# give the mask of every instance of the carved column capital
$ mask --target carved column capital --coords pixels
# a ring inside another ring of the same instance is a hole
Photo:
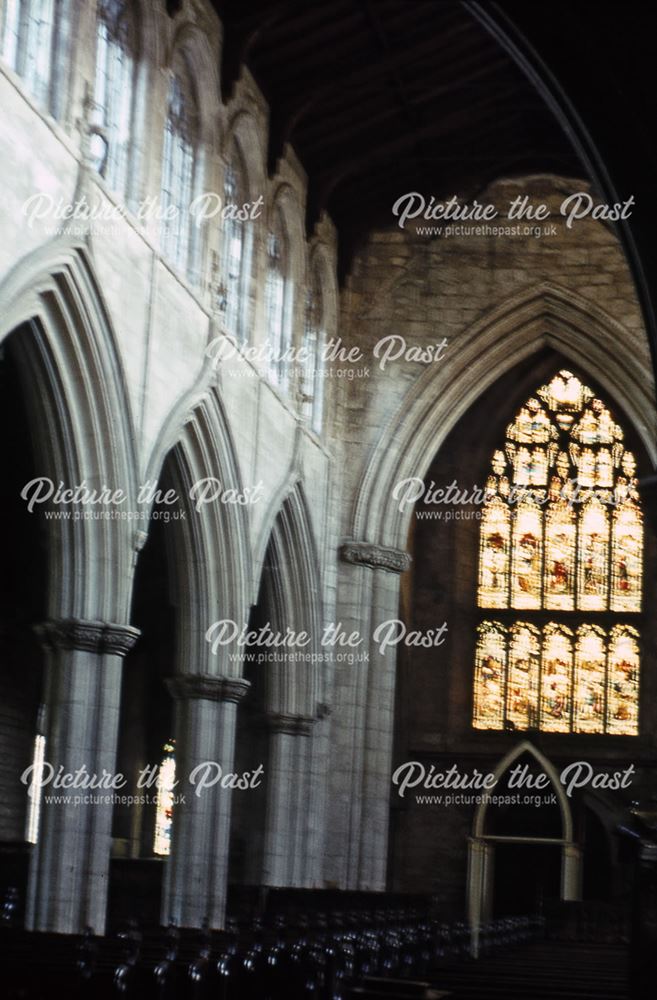
[[[46,648],[53,650],[63,649],[93,652],[97,654],[109,654],[123,657],[132,649],[140,635],[140,630],[131,626],[105,622],[76,619],[48,620],[34,628]]]
[[[411,563],[411,557],[409,553],[399,549],[382,546],[372,543],[353,540],[347,540],[340,546],[340,556],[342,561],[356,565],[362,565],[374,569],[381,569],[394,573],[401,573],[407,570]]]
[[[315,720],[310,717],[292,714],[280,713],[267,713],[266,718],[266,723],[269,730],[275,733],[280,733],[297,736],[310,736],[312,732],[313,724]]]
[[[167,679],[166,683],[170,693],[176,699],[199,699],[213,701],[223,701],[237,703],[243,699],[250,689],[250,682],[243,678],[232,678],[207,674],[181,674]]]

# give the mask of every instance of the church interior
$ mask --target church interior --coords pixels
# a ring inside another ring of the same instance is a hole
[[[0,960],[8,1000],[40,1000],[60,988],[66,997],[171,1000],[430,1000],[649,1000],[657,979],[657,623],[651,613],[657,567],[657,335],[652,63],[655,14],[639,3],[498,0],[0,0],[0,407],[3,427],[0,718]]]

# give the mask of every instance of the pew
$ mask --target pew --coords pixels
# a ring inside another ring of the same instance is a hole
[[[225,931],[189,930],[174,926],[141,928],[131,919],[106,937],[94,936],[90,928],[81,936],[29,933],[16,926],[16,897],[9,892],[0,911],[8,916],[0,925],[7,1000],[44,1000],[56,991],[74,1000],[328,1000],[408,1000],[420,997],[435,1000],[451,995],[449,984],[441,982],[443,971],[471,962],[470,928],[461,921],[446,923],[433,914],[429,900],[366,893],[343,900],[337,894],[328,899],[304,893],[285,892],[279,911],[270,897],[256,914],[232,916]],[[483,950],[488,956],[519,945],[541,932],[540,923],[527,916],[491,922],[479,932]],[[343,905],[332,908],[326,904],[336,901]]]

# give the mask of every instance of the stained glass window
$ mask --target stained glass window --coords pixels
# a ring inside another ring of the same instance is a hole
[[[572,690],[572,662],[573,658],[572,633],[568,628],[550,623],[543,632],[543,647],[542,651],[543,665],[541,680],[541,727],[547,731],[564,732],[570,729]]]
[[[539,608],[541,603],[541,581],[543,534],[543,512],[532,498],[519,502],[513,518],[512,549],[512,577],[511,598],[513,607],[522,608]]]
[[[538,719],[538,707],[540,656],[540,631],[530,623],[515,623],[510,629],[510,641],[508,673],[506,718],[517,728],[523,729],[536,727]]]
[[[320,269],[316,267],[313,271],[306,303],[304,334],[304,347],[306,351],[300,388],[301,398],[301,410],[308,423],[318,434],[321,430],[323,413],[323,391],[324,381],[321,374],[325,336],[324,331],[324,301]]]
[[[612,552],[611,607],[613,611],[630,612],[638,612],[641,608],[642,538],[641,515],[635,499],[629,498],[620,503],[613,514],[612,525]]]
[[[269,367],[271,379],[285,389],[288,382],[288,372],[290,361],[286,354],[290,347],[291,331],[291,283],[289,277],[289,252],[287,235],[283,218],[280,209],[275,212],[273,225],[268,234],[267,243],[267,269],[265,291],[265,305],[270,361]]]
[[[483,514],[481,532],[481,545],[479,569],[479,600],[482,606],[493,608],[507,608],[508,598],[510,525],[511,513],[508,505],[502,497],[494,497],[486,504]]]
[[[576,650],[575,705],[574,730],[578,732],[586,732],[599,733],[604,729],[606,660],[606,637],[603,629],[594,625],[582,625],[578,631]]]
[[[161,187],[162,216],[161,243],[163,252],[180,271],[192,279],[194,270],[191,237],[192,232],[190,208],[194,195],[198,113],[196,101],[190,75],[182,61],[171,77],[169,86],[168,107],[164,138]]]
[[[45,750],[46,742],[44,734],[37,734],[34,740],[31,782],[32,792],[29,796],[26,820],[25,838],[28,843],[36,844],[38,840],[42,800],[43,794],[42,790],[43,770],[45,762]]]
[[[604,610],[608,607],[609,561],[609,517],[607,511],[597,496],[593,494],[586,499],[579,521],[578,600],[578,607],[585,610]]]
[[[40,102],[52,110],[55,56],[58,42],[57,34],[61,15],[61,0],[5,0],[0,18],[2,58],[24,79],[32,95]]]
[[[97,110],[98,124],[103,129],[104,139],[95,136],[94,147],[98,168],[112,189],[121,196],[126,195],[131,137],[134,67],[134,30],[130,20],[130,6],[125,0],[101,0],[98,9],[95,85],[94,98]]]
[[[638,640],[640,635],[632,626],[620,625],[612,629],[609,647],[609,664],[607,685],[609,733],[626,733],[636,731],[638,726],[639,653]]]
[[[501,623],[483,622],[479,627],[479,640],[477,648],[475,707],[474,727],[484,729],[501,728],[504,716],[504,698],[507,650],[507,631]]]
[[[161,762],[158,774],[157,785],[155,828],[153,851],[155,855],[166,856],[170,855],[174,799],[175,777],[176,772],[173,740],[163,747],[164,756]]]
[[[561,370],[523,405],[507,428],[504,442],[493,454],[481,519],[478,585],[478,607],[504,613],[499,620],[486,619],[479,628],[476,657],[473,725],[477,728],[538,728],[554,732],[609,733],[632,735],[638,734],[639,634],[634,626],[617,618],[642,611],[643,523],[634,456],[626,447],[623,431],[604,402],[572,372]]]
[[[544,598],[545,607],[552,610],[574,610],[576,547],[576,517],[573,508],[564,500],[557,497],[551,504],[547,513],[545,537]]]
[[[224,173],[224,195],[223,200],[224,216],[222,240],[222,270],[225,293],[224,322],[226,330],[240,341],[245,341],[248,320],[249,288],[252,234],[252,227],[241,220],[235,217],[235,209],[240,208],[249,201],[245,185],[246,172],[240,152],[234,142],[230,160]]]

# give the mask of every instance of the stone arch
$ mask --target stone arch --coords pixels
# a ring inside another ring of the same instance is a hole
[[[197,112],[200,118],[199,145],[206,144],[209,149],[215,149],[217,140],[217,120],[220,101],[220,89],[217,65],[207,36],[197,25],[188,21],[178,26],[167,48],[166,57],[166,69],[173,69],[178,58],[184,58],[195,92]]]
[[[572,291],[549,284],[541,284],[512,297],[481,318],[463,336],[453,362],[428,367],[402,400],[401,405],[382,430],[360,482],[351,516],[351,537],[404,549],[411,512],[401,513],[390,500],[396,482],[412,476],[424,476],[446,436],[482,392],[521,361],[548,346],[590,374],[623,409],[632,422],[653,464],[657,464],[657,414],[653,382],[646,379],[640,358],[630,350],[619,352],[619,344],[632,345],[631,334],[597,305]]]
[[[318,275],[321,292],[323,309],[323,330],[324,348],[322,352],[315,355],[315,364],[320,370],[320,374],[314,378],[312,388],[314,398],[319,393],[322,399],[319,430],[311,423],[312,429],[318,432],[321,438],[325,433],[329,414],[335,411],[335,406],[330,404],[337,394],[333,379],[324,379],[321,373],[326,355],[325,348],[330,341],[337,340],[339,315],[339,296],[335,269],[332,265],[332,251],[330,247],[319,234],[315,234],[308,245],[306,286],[312,296],[314,287],[314,273]],[[304,344],[306,323],[304,318]]]
[[[133,6],[133,15],[138,38],[138,57],[145,62],[151,62],[156,66],[162,65],[166,57],[166,43],[162,33],[163,19],[158,18],[156,10],[145,0],[138,0]]]
[[[305,630],[311,638],[306,652],[318,652],[322,616],[318,552],[304,491],[300,481],[296,481],[293,486],[288,488],[279,504],[272,507],[276,514],[270,520],[270,527],[264,536],[266,541],[257,564],[259,568],[258,579],[268,557],[271,574],[271,592],[269,596],[274,620],[272,626],[284,632],[288,625],[296,631]],[[314,718],[321,692],[319,680],[320,672],[316,664],[292,663],[282,670],[271,671],[267,694],[268,710],[273,713],[301,716],[310,719]]]
[[[335,270],[332,264],[332,251],[326,243],[318,238],[313,238],[309,247],[308,256],[308,266],[310,275],[314,266],[319,266],[325,305],[327,334],[332,335],[337,334],[339,311],[339,295]]]
[[[294,643],[273,649],[265,640],[250,647],[257,655],[257,665],[249,675],[252,659],[245,665],[247,677],[252,678],[253,688],[239,722],[238,752],[242,760],[265,761],[265,778],[256,821],[242,810],[238,815],[234,833],[243,855],[241,863],[249,881],[255,879],[267,885],[307,886],[317,884],[319,861],[318,837],[311,817],[322,807],[322,794],[316,779],[327,754],[318,722],[321,710],[323,672],[316,656],[320,647],[321,605],[317,551],[306,496],[298,476],[293,474],[272,504],[270,515],[262,531],[257,559],[259,586],[254,600],[253,625],[286,637],[289,628],[295,635]],[[301,641],[301,631],[307,633],[308,641]]]
[[[159,479],[168,454],[173,485],[186,516],[171,533],[171,560],[176,569],[174,575],[174,597],[180,610],[178,670],[183,673],[240,673],[237,669],[229,670],[229,659],[221,666],[211,654],[204,635],[214,619],[204,620],[214,608],[217,618],[229,618],[241,624],[246,622],[251,601],[252,558],[249,540],[249,524],[245,506],[208,499],[196,510],[196,504],[190,494],[195,484],[212,477],[220,482],[224,489],[235,489],[242,493],[244,486],[236,450],[224,408],[215,389],[208,389],[192,402],[186,400],[175,409],[161,434],[148,466],[147,480]],[[199,670],[202,663],[207,663],[206,671]]]
[[[247,625],[250,600],[251,558],[248,517],[245,507],[210,498],[196,510],[194,485],[211,477],[225,488],[243,490],[238,456],[223,405],[216,388],[200,385],[175,407],[159,437],[149,463],[148,481],[161,480],[165,468],[166,489],[173,487],[184,519],[169,525],[165,539],[171,597],[176,609],[176,653],[167,686],[173,700],[177,768],[187,776],[207,761],[219,761],[227,774],[233,766],[238,703],[248,690],[249,682],[242,677],[243,649],[236,638],[215,650],[206,635],[215,621],[230,620],[236,624],[238,634]],[[217,788],[202,798],[190,794],[174,809],[172,851],[165,864],[161,918],[165,922],[172,918],[186,926],[201,926],[206,917],[215,928],[223,927],[232,796]]]
[[[43,247],[18,264],[0,286],[0,341],[23,324],[29,335],[20,337],[15,344],[16,356],[22,373],[29,405],[40,427],[37,444],[48,478],[72,486],[86,481],[90,488],[122,489],[127,499],[119,509],[135,506],[137,461],[134,448],[135,434],[122,366],[109,313],[104,302],[88,248],[79,242],[57,241]],[[128,617],[135,533],[134,522],[119,519],[103,521],[50,521],[51,545],[49,615],[54,618],[75,618],[122,622]]]
[[[297,193],[288,181],[280,181],[271,187],[267,217],[268,226],[272,224],[276,211],[280,210],[289,244],[290,262],[290,276],[294,292],[293,309],[295,317],[299,316],[303,297],[300,293],[305,284],[307,261],[307,245],[301,207]],[[293,320],[292,329],[293,342],[299,324]]]
[[[224,156],[228,155],[233,141],[237,144],[243,161],[246,173],[245,184],[251,201],[255,192],[264,191],[266,182],[265,155],[258,126],[253,116],[248,110],[240,109],[230,118],[224,134],[222,151]]]
[[[122,366],[111,322],[87,246],[79,241],[56,240],[20,261],[0,285],[0,341],[13,332],[11,344],[35,433],[36,457],[46,478],[69,489],[84,483],[91,491],[122,491],[122,504],[102,502],[94,509],[104,513],[134,513],[137,509],[135,435]],[[46,661],[45,736],[49,762],[68,770],[84,761],[91,773],[114,772],[122,658],[140,635],[128,625],[137,533],[131,517],[49,519],[47,621],[38,628]],[[29,928],[73,933],[88,925],[102,933],[105,921],[112,815],[112,804],[90,805],[65,812],[44,802],[37,849],[31,854],[26,922]],[[88,508],[60,504],[50,509],[88,513]]]
[[[230,165],[238,174],[238,202],[245,202],[253,209],[254,203],[260,199],[257,215],[242,224],[242,267],[239,287],[238,332],[248,343],[252,338],[258,295],[257,279],[263,247],[262,231],[265,210],[263,193],[266,189],[266,174],[264,166],[264,155],[256,121],[253,115],[245,110],[239,110],[229,118],[221,139],[222,176],[221,185],[225,180],[225,172]],[[215,221],[215,238],[219,251],[219,260],[223,283],[225,279],[224,242],[224,230],[228,222],[218,217]]]
[[[534,758],[545,774],[547,774],[557,796],[562,822],[563,839],[569,841],[573,840],[573,823],[571,811],[567,796],[558,773],[548,758],[529,741],[523,741],[507,753],[497,765],[493,773],[497,782],[523,755],[527,754]],[[477,807],[473,824],[473,837],[481,837],[485,835],[485,820],[489,803],[485,797]]]
[[[519,837],[508,838],[509,843],[549,844],[559,846],[561,850],[561,875],[560,898],[566,902],[581,899],[581,850],[574,840],[572,816],[569,803],[558,773],[548,758],[529,741],[523,741],[508,752],[497,765],[493,773],[498,781],[518,759],[526,754],[530,755],[549,778],[558,800],[562,823],[562,834],[561,838]],[[504,836],[491,837],[485,833],[485,820],[489,802],[484,798],[478,805],[473,822],[472,833],[468,841],[467,894],[467,910],[471,933],[471,946],[474,957],[478,956],[481,925],[491,918],[494,886],[495,845],[507,840]]]

